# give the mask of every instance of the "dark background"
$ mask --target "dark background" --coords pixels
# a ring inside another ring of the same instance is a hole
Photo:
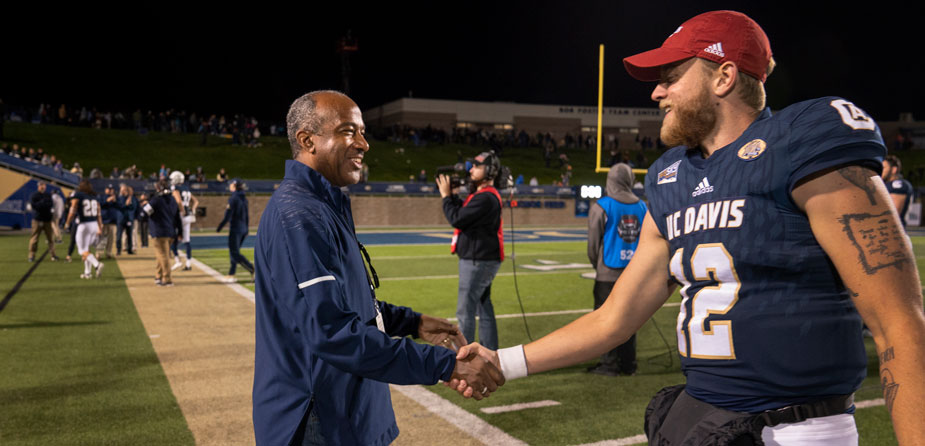
[[[335,42],[351,29],[360,50],[351,56],[351,94],[363,109],[403,97],[579,105],[596,105],[598,44],[606,44],[605,106],[655,106],[648,98],[653,85],[632,80],[622,68],[622,57],[656,47],[686,19],[710,9],[735,9],[751,15],[768,33],[778,68],[768,81],[769,105],[778,109],[796,101],[827,95],[846,96],[881,121],[896,120],[900,112],[913,112],[917,119],[925,119],[925,94],[922,87],[923,7],[884,2],[866,2],[864,7],[819,5],[814,2],[677,2],[643,0],[639,1],[509,2],[441,2],[364,5],[357,3],[293,6],[215,4],[208,7],[153,3],[95,8],[41,6],[29,11],[9,4],[0,30],[3,40],[0,55],[0,97],[8,104],[35,107],[41,102],[123,111],[181,109],[201,113],[242,113],[281,123],[292,99],[309,90],[341,87],[341,65]]]

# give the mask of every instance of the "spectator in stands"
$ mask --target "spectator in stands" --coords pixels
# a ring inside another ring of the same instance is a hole
[[[169,169],[166,168],[165,164],[162,164],[158,173],[159,178],[161,178],[166,179],[170,172]]]
[[[199,182],[204,182],[206,181],[204,172],[202,167],[198,166],[196,169],[196,172],[194,176],[192,181]]]
[[[103,175],[100,169],[95,167],[90,171],[89,177],[91,179],[103,179]]]
[[[52,226],[56,223],[53,220],[53,211],[54,203],[51,194],[46,191],[47,186],[45,182],[39,180],[37,190],[30,198],[30,204],[33,212],[32,233],[30,239],[28,261],[33,262],[37,249],[40,233],[44,232],[48,243],[48,250],[51,255],[51,260],[56,261],[54,234]]]
[[[81,177],[82,179],[83,175],[83,170],[79,164],[78,162],[75,162],[70,170],[70,172],[75,174]]]
[[[114,166],[109,176],[109,179],[119,179],[120,177],[120,172],[118,168]]]
[[[220,182],[225,182],[228,180],[228,176],[225,170],[225,168],[220,168],[220,170],[216,176],[216,180]]]

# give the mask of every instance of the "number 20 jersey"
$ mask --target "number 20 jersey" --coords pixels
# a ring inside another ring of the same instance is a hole
[[[652,218],[670,246],[670,273],[681,285],[682,302],[677,323],[678,348],[689,394],[698,399],[727,409],[753,413],[830,396],[851,394],[866,375],[866,356],[861,333],[862,322],[832,263],[814,238],[806,215],[796,207],[789,195],[797,182],[811,174],[835,166],[851,164],[872,168],[871,176],[878,172],[885,150],[879,130],[873,120],[854,104],[839,98],[827,97],[795,104],[772,115],[766,108],[738,139],[704,159],[699,151],[680,146],[669,150],[650,167],[645,185]]]

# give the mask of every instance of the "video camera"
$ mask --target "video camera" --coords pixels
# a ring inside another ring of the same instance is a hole
[[[450,185],[451,189],[468,185],[470,181],[468,172],[474,164],[485,164],[488,168],[486,173],[489,177],[493,177],[493,185],[497,190],[513,187],[513,177],[509,168],[501,165],[498,155],[493,151],[481,153],[472,160],[450,166],[441,166],[436,168],[435,176],[446,175],[450,178]]]
[[[470,161],[465,163],[459,163],[449,166],[441,166],[436,168],[435,178],[441,175],[447,175],[450,180],[450,185],[451,189],[455,189],[459,187],[467,185],[469,181],[468,175],[468,171],[471,166]]]

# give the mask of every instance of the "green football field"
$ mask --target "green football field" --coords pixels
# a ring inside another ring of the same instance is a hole
[[[193,441],[116,267],[108,270],[101,281],[80,282],[80,265],[45,262],[41,263],[0,313],[0,400],[5,414],[0,418],[0,444],[121,444],[130,438],[134,444],[189,444]],[[632,437],[643,433],[642,416],[650,397],[660,388],[683,382],[677,356],[674,326],[680,300],[676,294],[637,335],[639,369],[635,377],[606,377],[585,373],[587,363],[510,382],[485,401],[464,400],[443,386],[431,386],[430,390],[516,438],[535,445],[576,445]],[[502,348],[538,338],[579,317],[592,303],[592,281],[579,276],[590,268],[540,272],[522,267],[543,262],[587,263],[584,241],[516,244],[516,284],[512,259],[505,261],[492,289]],[[374,246],[368,248],[382,285],[377,294],[384,300],[436,316],[453,317],[456,303],[456,262],[443,245],[435,246]],[[6,296],[32,265],[25,261],[26,240],[25,236],[0,236],[0,296]],[[888,415],[882,404],[856,410],[862,445],[895,445]],[[881,398],[877,373],[877,360],[872,343],[868,338],[869,373],[855,400],[868,401]],[[227,250],[194,250],[194,257],[223,274],[228,270]],[[479,409],[542,400],[557,401],[559,405],[487,415]],[[916,253],[925,255],[925,237],[913,237]],[[242,285],[253,290],[246,273],[237,273]],[[518,290],[527,318],[521,317]],[[552,315],[529,315],[546,312],[565,312]],[[252,260],[253,250],[241,250]]]

